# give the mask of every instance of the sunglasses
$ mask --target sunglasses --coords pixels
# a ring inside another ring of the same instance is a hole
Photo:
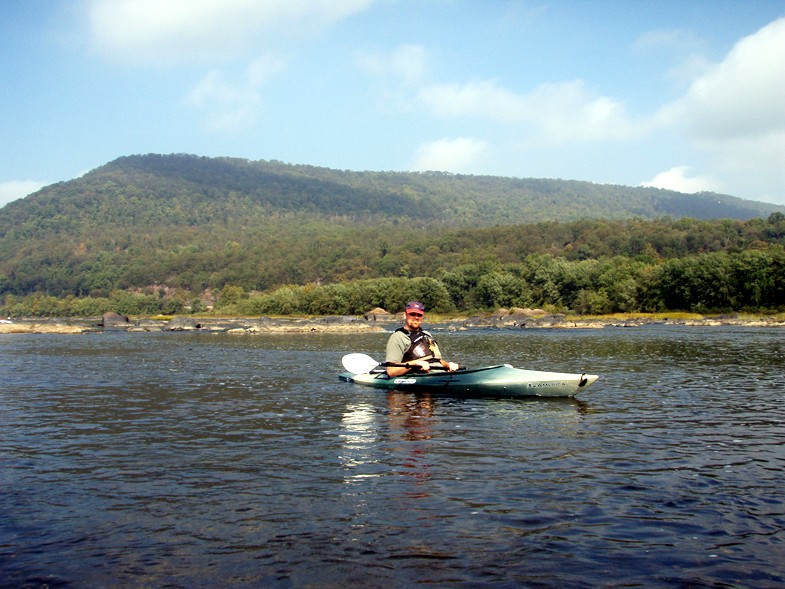
[[[424,316],[422,313],[412,312],[407,312],[407,315],[414,317],[422,318]]]

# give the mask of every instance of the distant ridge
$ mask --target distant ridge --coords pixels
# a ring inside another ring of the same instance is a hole
[[[162,199],[204,209],[193,213],[197,222],[210,216],[209,209],[220,203],[229,204],[221,215],[233,214],[231,204],[240,200],[248,207],[266,211],[305,212],[318,215],[339,216],[407,217],[455,226],[479,226],[587,219],[690,217],[698,219],[747,219],[765,216],[785,208],[716,193],[687,194],[654,188],[599,184],[584,181],[463,175],[433,172],[356,172],[262,160],[256,161],[228,157],[210,158],[184,154],[168,155],[149,154],[121,157],[76,179],[49,186],[7,207],[14,215],[36,214],[36,203],[47,201],[71,201],[88,198],[101,210],[110,206],[124,208],[149,206],[149,198]],[[134,215],[141,211],[123,210]]]
[[[528,223],[546,221],[568,221],[585,218],[606,219],[675,217],[747,219],[767,215],[784,207],[708,192],[689,194],[655,188],[600,184],[585,181],[465,175],[435,172],[356,172],[262,160],[254,161],[235,158],[210,158],[187,155],[122,157],[94,171],[98,175],[120,169],[155,175],[162,179],[181,179],[209,194],[218,195],[233,192],[253,195],[257,202],[287,210],[305,210],[326,214],[368,213],[398,216],[407,216],[413,206],[419,219],[424,214],[429,218],[455,224]]]

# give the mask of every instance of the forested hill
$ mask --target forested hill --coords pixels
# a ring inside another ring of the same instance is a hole
[[[354,172],[274,162],[178,155],[123,156],[72,181],[55,184],[0,209],[0,299],[37,293],[62,297],[105,296],[113,292],[155,288],[176,289],[195,295],[233,285],[252,292],[289,284],[328,284],[368,278],[434,276],[462,265],[484,263],[482,273],[501,263],[516,264],[530,256],[544,254],[576,261],[615,256],[683,257],[702,252],[740,252],[751,246],[782,249],[784,208],[716,194],[689,195],[655,189],[602,185],[573,181],[471,176],[434,173]],[[456,292],[471,288],[456,278]],[[476,283],[479,271],[466,267]]]
[[[358,219],[403,219],[456,226],[480,226],[588,219],[660,218],[665,216],[704,219],[765,217],[782,207],[711,193],[692,195],[652,188],[594,184],[588,182],[548,179],[527,179],[435,173],[355,172],[267,161],[175,155],[125,156],[94,170],[77,179],[52,185],[25,199],[10,204],[0,211],[0,235],[27,223],[48,225],[53,229],[106,223],[143,228],[147,223],[197,226],[283,212],[293,212]]]

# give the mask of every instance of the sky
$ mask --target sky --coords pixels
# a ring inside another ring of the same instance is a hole
[[[527,178],[557,178],[633,186],[645,185],[687,192],[709,191],[785,205],[785,0],[287,0],[0,0],[0,206],[56,182],[72,179],[124,155],[181,153],[276,161],[358,171],[432,171]]]

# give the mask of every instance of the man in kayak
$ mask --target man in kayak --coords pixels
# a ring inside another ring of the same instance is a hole
[[[441,353],[436,342],[430,334],[421,328],[425,309],[424,305],[417,301],[411,301],[406,305],[404,317],[404,325],[391,335],[386,346],[386,363],[405,364],[405,366],[386,366],[387,374],[392,377],[401,376],[410,372],[429,371],[433,365],[439,365],[444,369],[450,371],[458,370],[459,365],[452,362],[448,362],[441,357]]]

